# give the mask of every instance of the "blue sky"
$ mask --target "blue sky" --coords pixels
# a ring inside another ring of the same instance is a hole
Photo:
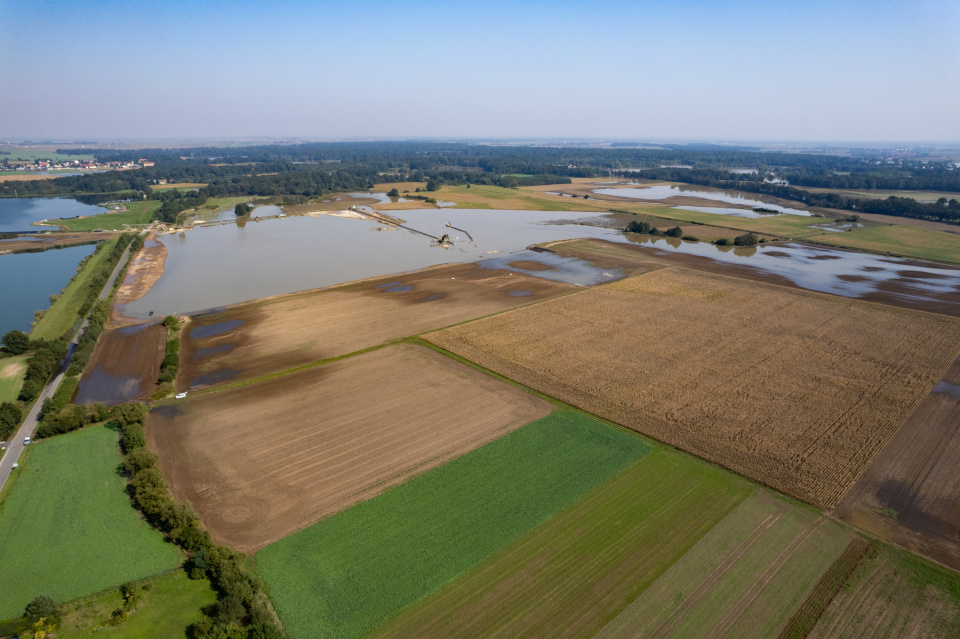
[[[509,2],[460,3],[422,2],[75,2],[0,0],[0,138],[218,138],[263,136],[325,138],[382,137],[524,137],[848,141],[960,141],[960,0],[904,2]]]

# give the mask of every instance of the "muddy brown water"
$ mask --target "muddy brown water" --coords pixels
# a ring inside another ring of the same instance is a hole
[[[155,323],[108,329],[102,333],[78,386],[75,403],[80,404],[101,403],[112,405],[129,401],[141,401],[147,399],[154,392],[165,352],[167,331],[163,324]]]

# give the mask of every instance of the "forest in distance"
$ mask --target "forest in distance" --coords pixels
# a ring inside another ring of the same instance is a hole
[[[426,181],[449,185],[477,184],[513,187],[569,183],[571,178],[618,177],[672,181],[761,193],[823,207],[960,224],[960,170],[954,162],[945,159],[890,156],[878,150],[852,155],[768,152],[750,148],[715,145],[676,145],[667,149],[509,146],[431,142],[347,142],[235,147],[118,150],[86,149],[57,151],[66,154],[93,154],[98,161],[136,161],[147,156],[155,165],[131,171],[112,171],[39,180],[0,182],[0,196],[70,196],[91,202],[134,196],[165,200],[231,196],[282,196],[312,198],[336,192],[368,189],[375,183]],[[814,193],[797,187],[839,189],[957,192],[957,197],[926,203],[907,197],[868,199],[840,193]],[[207,185],[195,194],[151,192],[159,179]]]

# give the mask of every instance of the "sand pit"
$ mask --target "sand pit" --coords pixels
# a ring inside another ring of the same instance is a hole
[[[132,318],[128,318],[122,315],[122,306],[142,298],[162,276],[164,272],[164,266],[167,255],[167,247],[155,238],[155,232],[151,232],[145,239],[143,246],[129,262],[122,282],[115,295],[111,321],[115,324],[128,324],[140,321]]]
[[[471,264],[456,264],[354,283],[323,290],[282,296],[236,306],[220,312],[195,317],[184,329],[177,389],[188,390],[222,382],[242,380],[353,352],[394,340],[531,303],[575,290],[574,286],[501,270],[481,268]]]
[[[960,321],[954,318],[905,310],[671,267],[427,335],[430,341],[523,383],[758,480],[815,505],[832,508],[930,390],[960,351]]]
[[[79,384],[75,404],[100,402],[110,405],[130,401],[142,401],[148,399],[155,389],[165,351],[167,330],[162,324],[154,323],[105,330],[100,337]]]
[[[161,456],[161,468],[176,498],[190,500],[216,541],[248,553],[440,464],[551,412],[551,404],[423,347],[400,344],[240,389],[228,390],[154,409],[148,420],[147,435],[150,447]]]

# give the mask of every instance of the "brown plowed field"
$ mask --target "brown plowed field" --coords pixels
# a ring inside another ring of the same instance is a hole
[[[863,474],[838,507],[836,515],[887,540],[924,554],[960,571],[960,361],[956,361],[933,391],[925,399]]]
[[[85,369],[79,384],[75,402],[79,404],[101,402],[107,404],[146,400],[154,392],[165,352],[167,330],[162,324],[154,323],[149,325],[142,324],[128,327],[107,329],[101,334],[92,356]]]
[[[482,268],[472,264],[454,264],[416,272],[363,281],[333,288],[272,298],[230,308],[220,312],[194,317],[184,329],[178,390],[187,390],[221,382],[246,379],[345,354],[394,340],[531,303],[575,290],[574,286],[501,270]]]
[[[833,507],[960,353],[960,320],[671,267],[427,335],[428,340],[513,379],[758,480],[820,507]]]
[[[244,388],[223,391],[156,409],[148,417],[147,438],[177,499],[189,500],[216,541],[249,553],[353,504],[372,497],[420,472],[430,469],[551,412],[551,404],[423,347],[399,344]]]

